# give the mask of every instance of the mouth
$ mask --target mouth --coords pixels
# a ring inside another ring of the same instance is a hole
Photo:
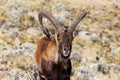
[[[63,56],[65,57],[69,57],[70,51],[63,51]]]

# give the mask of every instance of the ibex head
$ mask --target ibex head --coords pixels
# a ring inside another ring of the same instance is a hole
[[[44,17],[46,17],[49,21],[50,19],[50,21],[54,26],[57,31],[57,38],[56,42],[58,43],[58,50],[64,58],[66,58],[70,56],[72,46],[72,42],[74,38],[73,37],[73,32],[80,21],[85,17],[86,13],[87,12],[83,12],[79,15],[78,16],[72,23],[71,26],[68,27],[68,29],[64,29],[66,28],[59,22],[55,18],[50,12],[46,11],[40,11],[39,15],[38,15],[41,26],[43,30],[43,31],[48,38],[50,37],[50,35],[47,29],[43,26],[42,19]]]

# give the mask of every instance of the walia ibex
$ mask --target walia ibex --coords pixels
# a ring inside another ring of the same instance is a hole
[[[35,54],[35,60],[38,66],[39,72],[40,72],[40,76],[42,80],[70,80],[71,70],[72,70],[71,61],[69,57],[70,57],[70,55],[72,47],[72,42],[74,38],[73,36],[73,32],[80,21],[85,17],[86,13],[84,10],[80,15],[79,13],[78,17],[72,22],[71,26],[68,27],[68,29],[64,29],[66,28],[59,22],[56,19],[50,12],[43,10],[41,11],[40,11],[38,15],[39,21],[41,25],[41,29],[42,27],[44,34],[47,36],[42,38],[38,41],[37,48]],[[42,19],[43,17],[47,18],[53,25],[55,27],[57,34],[57,36],[55,37],[50,35],[49,30],[48,32],[48,28],[47,30],[43,25]]]

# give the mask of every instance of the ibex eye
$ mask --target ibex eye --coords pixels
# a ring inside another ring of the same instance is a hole
[[[66,32],[67,32],[67,28],[66,30],[63,31]]]
[[[59,35],[58,33],[57,38],[58,42],[60,40]]]
[[[59,37],[59,34],[57,34],[57,37]]]

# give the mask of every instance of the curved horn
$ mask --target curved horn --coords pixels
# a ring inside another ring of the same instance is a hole
[[[72,33],[81,20],[85,17],[87,13],[84,11],[79,15],[78,16],[74,21],[73,19],[73,21],[69,29],[68,28],[69,32],[71,32]]]
[[[43,10],[41,11],[40,11],[38,15],[39,21],[44,32],[48,33],[48,31],[44,28],[42,20],[43,17],[46,17],[49,21],[50,19],[50,21],[54,26],[58,32],[59,34],[62,30],[61,26],[62,28],[62,25],[57,21],[59,20],[56,20],[54,16],[49,12],[44,10]]]

